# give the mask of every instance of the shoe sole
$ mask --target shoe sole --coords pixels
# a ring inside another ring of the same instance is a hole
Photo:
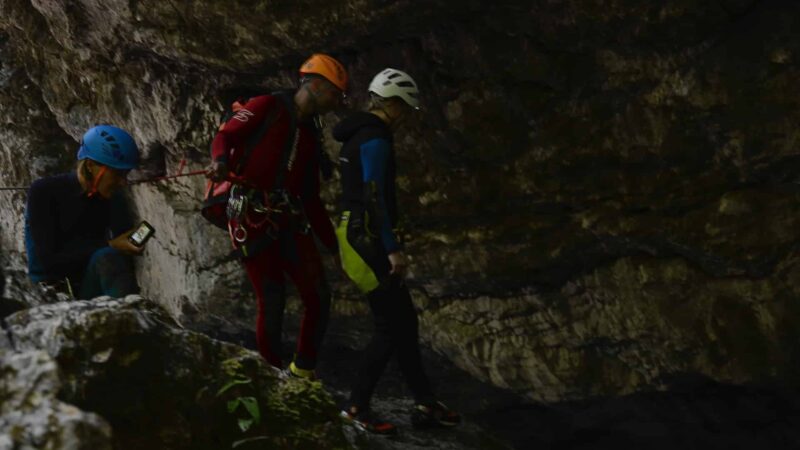
[[[388,436],[397,434],[397,429],[396,427],[389,431],[383,432],[370,429],[361,422],[357,421],[351,417],[346,412],[342,411],[339,416],[341,420],[350,425],[351,425],[359,431],[375,435]]]

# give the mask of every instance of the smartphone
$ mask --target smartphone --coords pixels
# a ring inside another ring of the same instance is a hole
[[[129,240],[130,243],[137,247],[141,247],[152,237],[155,232],[155,228],[146,221],[142,221],[140,225],[137,228],[135,232],[130,235]]]

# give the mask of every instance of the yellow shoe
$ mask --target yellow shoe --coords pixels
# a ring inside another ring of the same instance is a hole
[[[313,381],[318,379],[314,370],[304,369],[297,367],[293,361],[289,366],[289,374],[294,377],[299,378],[307,379]]]

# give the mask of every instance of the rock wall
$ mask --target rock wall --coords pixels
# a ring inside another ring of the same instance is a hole
[[[289,377],[265,363],[258,353],[193,332],[180,329],[159,306],[135,295],[121,299],[100,298],[90,301],[64,302],[27,309],[4,319],[0,344],[0,382],[0,444],[5,448],[67,449],[154,448],[169,450],[234,448],[276,448],[319,449],[361,448],[348,443],[332,399],[319,383]],[[242,428],[242,420],[250,422]]]
[[[222,107],[236,92],[271,89],[292,84],[296,67],[314,50],[338,55],[353,75],[352,107],[363,106],[369,78],[384,66],[404,68],[420,82],[424,107],[417,121],[397,138],[401,206],[407,218],[406,230],[415,298],[422,308],[423,337],[435,348],[478,377],[538,399],[551,400],[630,392],[660,386],[662,375],[689,370],[729,382],[797,379],[797,306],[797,158],[799,9],[795,2],[746,0],[639,2],[630,0],[495,2],[415,1],[271,2],[38,1],[0,0],[0,182],[22,186],[37,176],[70,167],[79,134],[96,122],[112,122],[132,131],[144,151],[145,165],[134,177],[174,172],[183,158],[196,170],[208,162],[207,149]],[[138,265],[145,292],[179,318],[188,310],[250,321],[253,301],[237,264],[220,264],[227,246],[224,236],[196,215],[203,182],[196,178],[160,185],[137,185],[130,190],[138,214],[153,223],[159,232]],[[3,260],[15,283],[22,283],[24,257],[20,239],[24,194],[3,192],[0,196]],[[340,314],[363,313],[363,305],[343,299],[337,307]],[[353,290],[338,282],[337,298],[353,298]],[[326,198],[332,203],[338,185],[326,184]],[[334,157],[338,148],[329,138],[326,150]]]
[[[52,450],[62,448],[111,450],[111,429],[107,421],[95,414],[85,412],[72,405],[61,402],[55,397],[61,384],[58,375],[58,366],[47,353],[40,351],[32,351],[16,353],[7,353],[5,348],[0,348],[0,373],[2,377],[0,387],[0,397],[4,398],[0,411],[0,447],[5,449],[18,448],[35,448]]]

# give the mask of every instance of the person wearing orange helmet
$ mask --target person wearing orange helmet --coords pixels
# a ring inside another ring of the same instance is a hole
[[[212,144],[212,162],[206,176],[215,182],[234,177],[238,183],[231,190],[227,208],[228,230],[257,296],[257,343],[260,354],[273,366],[282,368],[284,359],[280,353],[282,321],[285,304],[285,275],[295,284],[304,307],[296,352],[288,368],[289,374],[313,379],[319,349],[327,326],[330,307],[330,292],[324,277],[323,266],[312,233],[337,257],[338,247],[332,225],[319,195],[319,173],[321,149],[314,122],[316,116],[334,110],[344,102],[348,79],[344,66],[334,58],[323,54],[314,54],[299,68],[300,88],[251,98],[221,127]]]

